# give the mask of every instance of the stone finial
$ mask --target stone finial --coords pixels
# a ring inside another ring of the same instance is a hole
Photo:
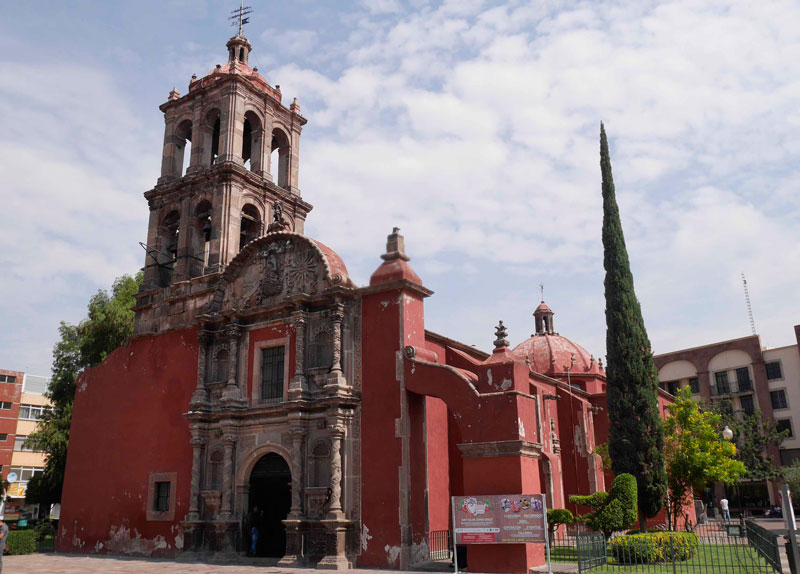
[[[179,99],[180,98],[180,94],[176,87],[172,87],[174,88],[170,91],[168,98],[168,101],[174,101]]]
[[[408,262],[411,258],[406,255],[404,245],[404,237],[399,232],[399,227],[393,227],[393,231],[387,238],[386,253],[380,256],[384,261],[388,261],[396,259],[401,259]]]
[[[509,347],[509,342],[506,338],[508,334],[507,330],[501,319],[495,329],[495,334],[497,338],[495,339],[494,344],[495,348],[498,349]]]
[[[290,106],[290,110],[291,112],[299,115],[300,113],[300,106],[298,102],[298,100],[295,96],[292,103]]]

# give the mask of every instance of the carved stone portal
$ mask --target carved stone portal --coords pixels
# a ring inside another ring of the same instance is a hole
[[[245,310],[264,307],[277,303],[280,299],[303,293],[312,295],[320,292],[328,286],[327,275],[327,266],[321,251],[306,238],[288,233],[282,233],[271,236],[267,236],[268,240],[254,245],[246,259],[238,262],[236,274],[224,288],[221,310]]]

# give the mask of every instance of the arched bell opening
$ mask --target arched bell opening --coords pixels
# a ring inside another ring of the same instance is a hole
[[[240,238],[239,251],[249,243],[262,235],[262,220],[258,208],[251,204],[246,204],[243,208],[241,213],[240,230]]]
[[[257,114],[251,111],[245,113],[242,132],[243,136],[242,147],[242,158],[244,166],[248,169],[255,172],[259,172],[263,169],[262,166],[263,130],[261,121]]]
[[[286,133],[281,128],[275,128],[272,133],[272,137],[270,163],[270,171],[277,185],[283,188],[289,188],[289,164],[291,155],[290,140]]]

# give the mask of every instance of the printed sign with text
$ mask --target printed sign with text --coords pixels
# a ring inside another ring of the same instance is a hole
[[[523,494],[521,495],[496,495],[451,497],[454,508],[454,527],[457,544],[541,543],[545,542],[546,529],[544,496],[540,494]]]

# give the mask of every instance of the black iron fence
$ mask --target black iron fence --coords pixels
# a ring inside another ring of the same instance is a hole
[[[768,530],[760,526],[750,519],[745,521],[746,536],[749,544],[759,555],[777,571],[781,572],[781,560],[780,545],[782,537],[776,533]]]
[[[697,527],[694,532],[651,531],[646,534],[615,535],[608,541],[602,534],[586,534],[575,536],[574,560],[566,560],[569,537],[562,539],[555,538],[551,552],[554,561],[575,561],[579,572],[591,572],[595,574],[620,574],[624,573],[655,574],[770,574],[782,572],[778,545],[779,537],[753,524],[746,527],[716,523]]]

